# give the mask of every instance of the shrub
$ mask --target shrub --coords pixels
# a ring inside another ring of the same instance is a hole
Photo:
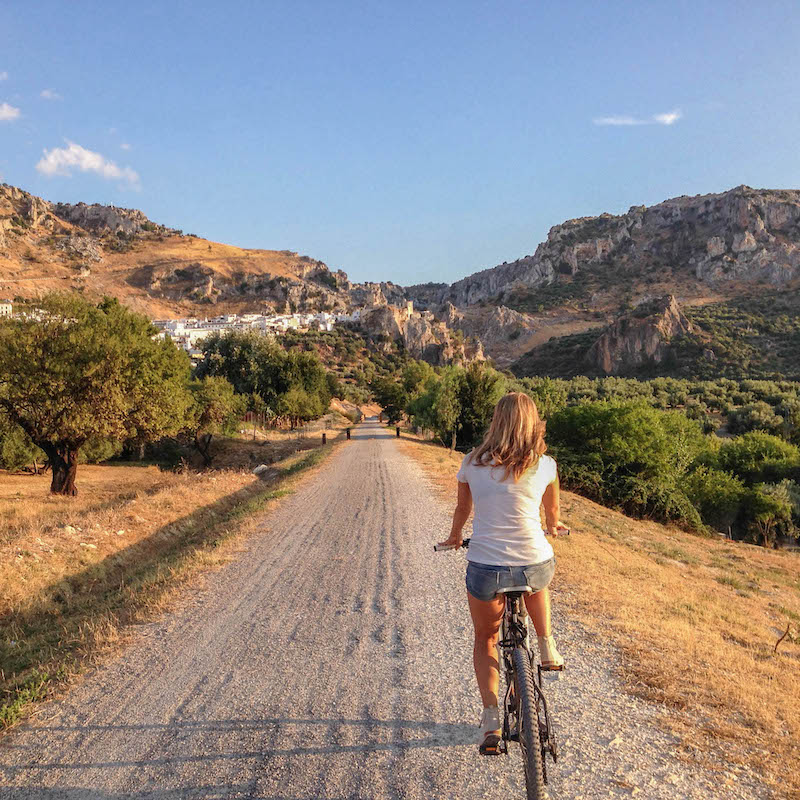
[[[701,465],[688,475],[684,483],[684,491],[698,510],[704,522],[719,531],[726,532],[733,526],[747,497],[748,492],[743,482],[731,473]]]
[[[800,449],[778,437],[759,431],[754,431],[722,443],[716,461],[720,468],[736,475],[749,485],[761,482],[766,483],[774,482],[793,476],[800,466]]]
[[[731,433],[744,433],[756,430],[762,430],[773,434],[780,435],[784,426],[784,418],[777,414],[769,404],[763,401],[758,401],[730,412],[728,419],[728,428]]]
[[[627,403],[611,402],[592,403],[565,408],[554,415],[548,424],[548,441],[558,461],[565,484],[603,503],[619,506],[631,514],[651,516],[663,520],[677,520],[693,527],[701,527],[699,515],[684,491],[682,481],[698,458],[708,450],[708,444],[699,424],[676,412],[661,412],[640,401]]]

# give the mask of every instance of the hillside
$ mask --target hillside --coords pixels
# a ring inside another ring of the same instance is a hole
[[[352,284],[344,272],[331,272],[323,262],[289,251],[245,249],[208,240],[154,223],[138,210],[96,205],[51,203],[5,183],[0,186],[0,294],[25,300],[55,289],[79,291],[91,296],[114,295],[131,307],[151,317],[202,316],[234,312],[264,311],[265,307],[281,311],[298,310],[347,309],[373,303],[384,304],[400,292],[390,284]]]
[[[658,316],[646,314],[652,303],[621,316],[609,325],[552,338],[535,346],[511,365],[512,371],[520,377],[534,375],[569,378],[578,375],[597,377],[609,374],[642,378],[664,376],[704,380],[723,378],[739,379],[800,380],[800,290],[792,289],[781,291],[768,289],[754,294],[741,294],[728,300],[678,308],[677,313],[683,317],[684,325],[663,335],[657,330]],[[637,360],[626,358],[621,351],[638,343],[634,325],[643,318],[650,324],[649,334],[654,340],[652,353]],[[617,332],[617,348],[605,362],[597,357],[598,350],[613,331]]]
[[[98,205],[50,203],[11,186],[0,185],[0,295],[24,300],[54,289],[76,290],[93,297],[110,294],[151,317],[212,316],[224,313],[373,309],[366,332],[389,337],[436,363],[486,356],[520,375],[619,374],[649,376],[656,374],[744,377],[752,367],[760,375],[795,375],[791,361],[797,317],[795,297],[800,285],[800,191],[737,188],[723,193],[670,199],[651,207],[634,206],[625,214],[572,219],[554,226],[532,255],[473,274],[453,284],[433,283],[404,287],[391,283],[352,283],[344,271],[331,271],[324,262],[286,250],[245,249],[188,235],[152,222],[141,211]],[[698,321],[693,332],[663,358],[643,363],[616,362],[612,352],[602,366],[585,357],[597,340],[627,315],[640,316],[640,309],[665,296],[674,296],[686,318]],[[415,304],[414,313],[403,312],[409,299]]]

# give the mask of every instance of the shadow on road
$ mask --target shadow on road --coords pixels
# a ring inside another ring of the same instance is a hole
[[[187,732],[201,739],[204,734],[212,734],[214,743],[219,743],[218,733],[230,733],[230,752],[205,753],[199,740],[186,756],[170,751],[167,743],[162,757],[106,761],[57,761],[14,767],[0,765],[0,772],[6,779],[22,774],[27,779],[25,787],[0,787],[0,800],[29,800],[34,797],[44,800],[120,800],[125,797],[134,800],[180,800],[184,798],[220,798],[234,796],[272,800],[270,796],[248,793],[254,790],[253,784],[195,785],[173,788],[149,788],[140,792],[100,790],[88,787],[61,785],[57,787],[38,786],[30,779],[38,772],[43,777],[51,772],[108,770],[136,768],[145,770],[150,779],[160,766],[165,768],[165,781],[175,780],[177,764],[211,764],[233,760],[252,760],[260,764],[267,758],[276,756],[293,757],[346,754],[367,754],[385,751],[399,753],[416,748],[439,748],[472,745],[476,740],[475,727],[470,725],[422,720],[391,719],[277,718],[229,719],[202,721],[181,720],[163,724],[149,723],[126,725],[36,726],[43,733],[81,734],[83,752],[92,751],[92,738],[104,739],[116,735],[129,736],[138,732],[154,732],[168,741],[170,732],[180,739],[182,751],[187,749]],[[319,730],[319,726],[329,726],[331,739],[344,728],[358,729],[359,744],[303,744],[309,734],[317,742],[329,732]],[[242,732],[252,747],[252,731],[264,731],[266,737],[263,748],[240,750],[235,748],[236,734]],[[316,800],[315,796],[307,795],[289,800]],[[285,746],[274,748],[267,743],[280,741]],[[190,753],[199,749],[202,754]],[[391,739],[386,741],[387,731]]]

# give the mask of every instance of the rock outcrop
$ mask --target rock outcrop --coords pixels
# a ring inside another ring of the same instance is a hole
[[[137,234],[143,231],[158,231],[169,235],[179,233],[179,231],[162,226],[152,222],[140,211],[136,209],[128,209],[105,205],[80,203],[76,204],[58,203],[49,205],[56,216],[70,223],[94,234],[112,233],[116,234],[121,232],[127,235]]]
[[[432,305],[450,302],[459,307],[487,301],[501,303],[517,290],[532,289],[572,278],[585,269],[596,267],[602,280],[602,270],[621,269],[635,276],[660,273],[686,276],[717,287],[735,282],[766,282],[780,287],[800,277],[800,190],[757,190],[741,185],[724,193],[673,198],[651,207],[634,206],[624,215],[607,214],[570,220],[555,226],[533,254],[471,275],[449,286],[434,283],[409,288],[407,294],[417,302]]]
[[[682,312],[674,296],[669,296],[641,305],[630,314],[623,316],[606,329],[589,350],[586,356],[587,365],[592,369],[608,374],[622,374],[646,366],[659,364],[670,355],[672,345],[676,339],[693,331],[693,327]]]
[[[425,360],[434,365],[444,365],[456,362],[467,363],[477,360],[484,360],[482,344],[479,340],[467,339],[459,332],[452,331],[445,321],[439,320],[429,311],[417,312],[408,307],[399,308],[395,306],[383,305],[371,309],[361,315],[359,326],[372,340],[375,345],[380,348],[382,344],[387,347],[393,342],[401,342],[408,353],[414,357]]]

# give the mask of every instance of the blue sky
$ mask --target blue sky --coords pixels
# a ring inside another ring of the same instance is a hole
[[[569,218],[658,202],[671,196],[721,191],[742,183],[757,187],[800,187],[800,50],[800,7],[794,0],[602,2],[332,2],[58,2],[13,0],[0,5],[0,178],[51,200],[100,202],[140,208],[154,220],[212,239],[248,247],[298,250],[347,271],[354,280],[447,281],[532,252],[551,226]]]

